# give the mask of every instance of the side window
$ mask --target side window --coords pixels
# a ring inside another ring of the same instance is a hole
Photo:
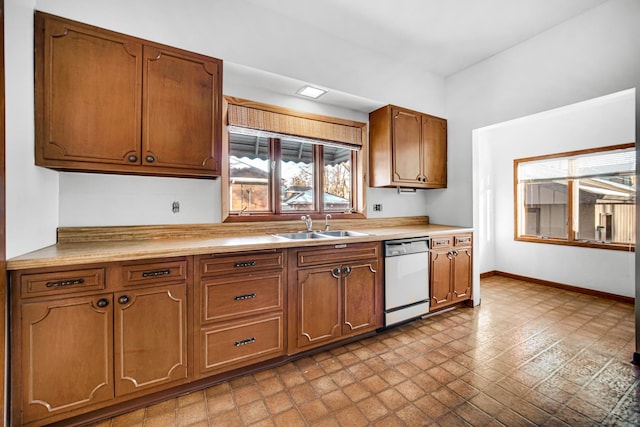
[[[607,147],[514,160],[516,196],[515,204],[516,216],[516,240],[628,250],[631,246],[635,248],[636,177],[635,170],[635,144]]]

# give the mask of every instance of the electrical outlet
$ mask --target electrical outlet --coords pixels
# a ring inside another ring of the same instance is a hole
[[[178,201],[174,201],[172,204],[172,211],[175,215],[176,214],[180,212],[180,205]]]
[[[382,204],[374,204],[373,207],[373,211],[381,212],[382,210]]]

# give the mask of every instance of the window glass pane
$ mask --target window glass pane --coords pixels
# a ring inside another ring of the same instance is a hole
[[[281,190],[281,208],[283,212],[292,211],[311,211],[316,209],[315,202],[314,185],[315,181],[314,176],[314,155],[313,144],[295,141],[281,140],[281,160],[280,164],[281,180],[280,186]]]
[[[623,176],[615,175],[582,179],[576,182],[579,187],[579,232],[578,239],[583,240],[593,240],[616,243],[635,244],[635,187],[636,176]]]
[[[517,223],[518,236],[530,236],[549,237],[586,242],[610,243],[635,245],[636,177],[635,168],[635,148],[605,148],[590,150],[536,160],[516,160],[518,168],[518,210]],[[568,200],[568,194],[572,194],[572,200]],[[573,212],[570,219],[568,212]]]
[[[269,168],[270,163],[269,142],[268,138],[229,133],[229,174],[230,196],[230,211],[235,213],[268,212],[272,210],[270,203],[271,176]]]
[[[323,198],[325,211],[335,211],[344,212],[351,209],[351,150],[347,148],[336,147],[332,146],[325,146],[323,154],[324,162],[324,166],[323,170],[324,176],[324,194]]]
[[[521,230],[521,234],[532,236],[550,237],[557,238],[567,238],[568,204],[567,181],[562,181],[558,181],[535,183],[528,183],[524,184],[523,194],[524,202],[524,216],[523,214],[524,225]]]

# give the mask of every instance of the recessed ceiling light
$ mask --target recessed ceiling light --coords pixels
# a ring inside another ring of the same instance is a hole
[[[316,99],[328,91],[325,90],[307,85],[297,91],[297,94],[307,97],[311,98]]]

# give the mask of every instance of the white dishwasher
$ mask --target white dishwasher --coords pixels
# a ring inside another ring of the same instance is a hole
[[[385,327],[416,318],[429,312],[429,251],[430,239],[426,237],[386,241],[384,245],[385,249]]]

